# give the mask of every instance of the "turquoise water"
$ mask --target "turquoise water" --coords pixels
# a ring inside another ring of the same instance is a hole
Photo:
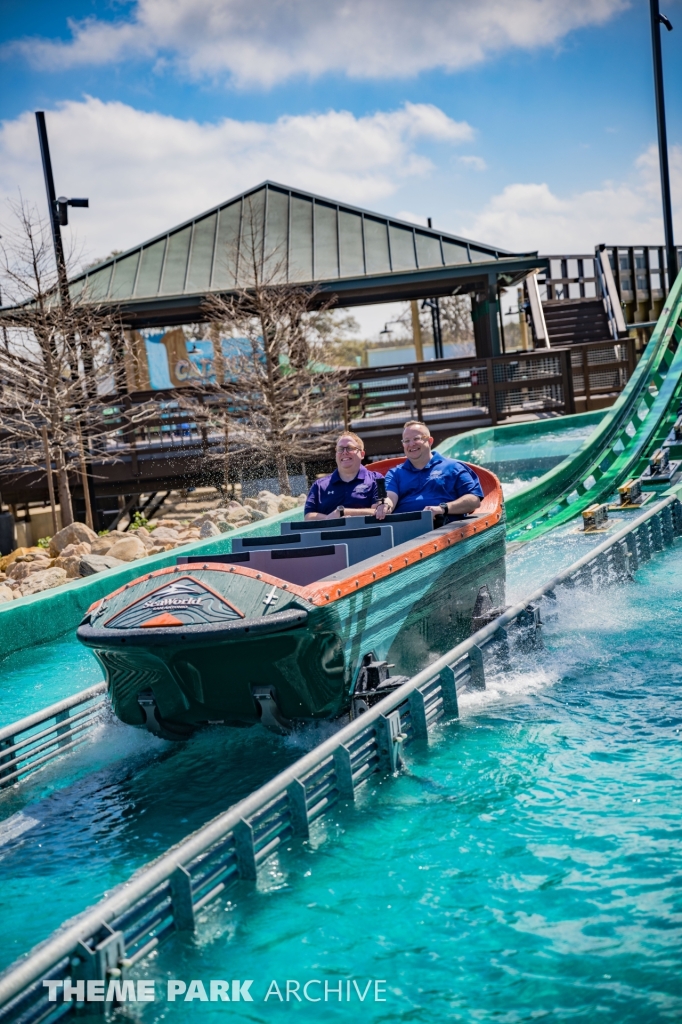
[[[682,593],[682,546],[640,569],[636,585],[561,595],[561,616],[545,626],[546,650],[497,676],[486,693],[461,697],[461,721],[444,726],[429,752],[411,747],[403,776],[376,784],[353,808],[341,807],[315,830],[311,842],[290,849],[268,867],[255,890],[244,883],[206,913],[196,939],[175,939],[156,952],[139,971],[159,984],[159,1002],[136,1008],[144,1022],[216,1017],[222,1004],[168,1004],[161,998],[167,977],[252,979],[255,1002],[229,1006],[232,1013],[257,1022],[290,1011],[274,997],[262,1002],[270,981],[347,980],[385,979],[386,1002],[373,1001],[373,988],[361,1007],[351,987],[351,1001],[295,1004],[310,1020],[353,1014],[371,1020],[590,1020],[654,1022],[681,1018],[682,834],[677,815],[682,792],[679,606]],[[320,737],[310,734],[285,742],[260,730],[205,732],[183,746],[169,745],[105,717],[94,743],[0,798],[0,912],[6,928],[0,966],[5,965],[146,862],[280,770]],[[601,540],[563,531],[519,550],[509,558],[510,593],[517,597]],[[89,684],[87,662],[71,656],[62,641],[14,662],[16,700],[21,695],[19,672],[48,691],[61,664],[76,688]]]
[[[398,778],[376,783],[357,808],[340,808],[302,847],[293,848],[272,864],[255,890],[245,884],[205,914],[197,939],[174,939],[156,952],[138,975],[156,980],[160,1001],[137,1007],[143,1021],[215,1019],[229,1008],[219,1004],[164,1001],[166,979],[251,979],[255,1002],[230,1005],[232,1016],[264,1022],[293,1011],[274,996],[263,1002],[271,982],[326,980],[335,992],[338,979],[385,980],[386,1002],[347,1000],[339,1002],[293,1004],[304,1018],[427,1021],[606,1021],[650,1024],[682,1018],[682,828],[678,817],[682,792],[682,708],[679,607],[682,594],[682,549],[640,570],[637,584],[598,593],[574,592],[561,595],[559,618],[545,627],[546,650],[494,679],[488,692],[462,698],[461,721],[444,726],[430,751],[410,749],[408,769]]]
[[[528,457],[528,458],[561,455],[565,457],[578,449],[583,442],[595,430],[594,425],[570,430],[544,434],[537,437],[522,437],[507,440],[503,443],[490,441],[479,448],[472,450],[472,454],[491,461],[505,461]]]
[[[102,670],[93,655],[70,634],[55,641],[15,653],[0,661],[0,726],[7,725],[103,680]]]

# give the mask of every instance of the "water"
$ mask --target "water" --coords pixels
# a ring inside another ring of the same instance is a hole
[[[186,1020],[190,1011],[212,1023],[222,1004],[165,1003],[165,979],[252,978],[255,1002],[230,1005],[233,1015],[262,1022],[289,1010],[274,997],[262,1002],[271,982],[356,979],[362,993],[368,979],[385,980],[386,1002],[375,1002],[373,988],[360,1009],[355,988],[350,1002],[327,1002],[323,1018],[362,1013],[367,1020],[586,1020],[653,1022],[679,1020],[682,1010],[680,923],[681,831],[675,813],[682,795],[679,630],[682,548],[659,557],[638,573],[637,584],[597,593],[564,593],[559,620],[546,624],[546,652],[497,677],[487,692],[461,698],[461,722],[445,726],[430,751],[409,750],[409,769],[399,778],[374,784],[371,808],[366,793],[355,809],[342,807],[301,846],[295,844],[267,869],[255,890],[245,883],[205,913],[197,938],[175,939],[152,955],[138,974],[157,981],[159,1000],[136,1010],[142,1021]],[[0,966],[4,966],[145,863],[290,763],[319,736],[283,741],[260,730],[202,732],[186,745],[171,745],[105,717],[95,742],[0,797],[0,912],[6,928]],[[61,641],[10,659],[15,676],[3,674],[4,699],[37,704],[57,699],[66,679],[75,691],[90,683],[95,664],[79,645]],[[519,597],[604,537],[573,534],[574,525],[515,551],[509,558],[509,594]],[[320,1019],[321,1007],[304,1001],[299,1008],[311,1021]]]
[[[679,1020],[682,1014],[682,833],[678,811],[682,794],[682,708],[679,605],[682,594],[682,550],[678,549],[641,570],[636,585],[613,588],[606,593],[564,592],[558,620],[545,626],[546,650],[495,679],[487,692],[462,698],[460,722],[444,726],[430,751],[411,750],[405,774],[373,785],[374,800],[339,809],[307,842],[281,854],[254,889],[245,884],[205,913],[197,938],[177,938],[160,948],[138,973],[156,981],[159,1001],[136,1008],[143,1022],[186,1020],[190,1012],[210,1024],[228,1009],[220,1004],[165,1002],[166,979],[251,979],[254,1002],[230,1005],[233,1016],[252,1021],[278,1019],[290,1009],[266,994],[273,978],[284,992],[286,980],[344,982],[341,1002],[295,1004],[305,1019],[440,1021],[599,1021],[640,1024]],[[345,979],[385,980],[385,1002],[346,1000]]]
[[[594,424],[540,435],[492,441],[471,450],[463,458],[489,468],[496,473],[504,485],[515,484],[514,490],[503,488],[506,497],[531,482],[575,452],[595,429]]]
[[[11,723],[103,680],[103,673],[98,663],[90,651],[82,646],[71,633],[54,641],[15,653],[0,661],[0,726]]]

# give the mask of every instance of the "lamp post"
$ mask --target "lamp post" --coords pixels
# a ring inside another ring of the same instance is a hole
[[[665,243],[667,258],[669,291],[671,289],[678,271],[676,250],[674,242],[666,126],[660,28],[662,23],[669,32],[674,28],[668,18],[659,12],[659,0],[650,0],[654,80],[656,104],[660,169]]]
[[[64,197],[57,198],[55,188],[44,111],[36,111],[36,119],[48,204],[58,278],[58,287],[62,304],[65,309],[70,306],[70,297],[68,287],[68,279],[60,227],[68,225],[68,207],[89,207],[89,199],[68,199]]]

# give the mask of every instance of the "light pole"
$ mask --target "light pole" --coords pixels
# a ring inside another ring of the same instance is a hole
[[[36,111],[36,118],[50,217],[58,279],[58,287],[62,304],[65,309],[70,306],[70,297],[68,287],[68,279],[60,227],[68,225],[68,206],[77,207],[89,207],[89,199],[69,199],[56,196],[44,111]]]
[[[669,32],[674,28],[668,18],[659,12],[659,0],[650,0],[654,80],[655,90],[661,185],[666,254],[667,258],[669,291],[671,289],[678,271],[676,250],[674,242],[670,183],[669,172],[662,61],[660,27],[662,23]]]

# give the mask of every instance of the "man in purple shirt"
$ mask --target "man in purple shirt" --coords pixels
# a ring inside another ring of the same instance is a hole
[[[306,520],[320,520],[351,516],[372,515],[379,498],[376,482],[383,475],[372,471],[361,465],[365,453],[362,440],[354,433],[346,432],[340,436],[336,443],[336,459],[337,469],[331,474],[316,480],[309,491],[304,510]]]

